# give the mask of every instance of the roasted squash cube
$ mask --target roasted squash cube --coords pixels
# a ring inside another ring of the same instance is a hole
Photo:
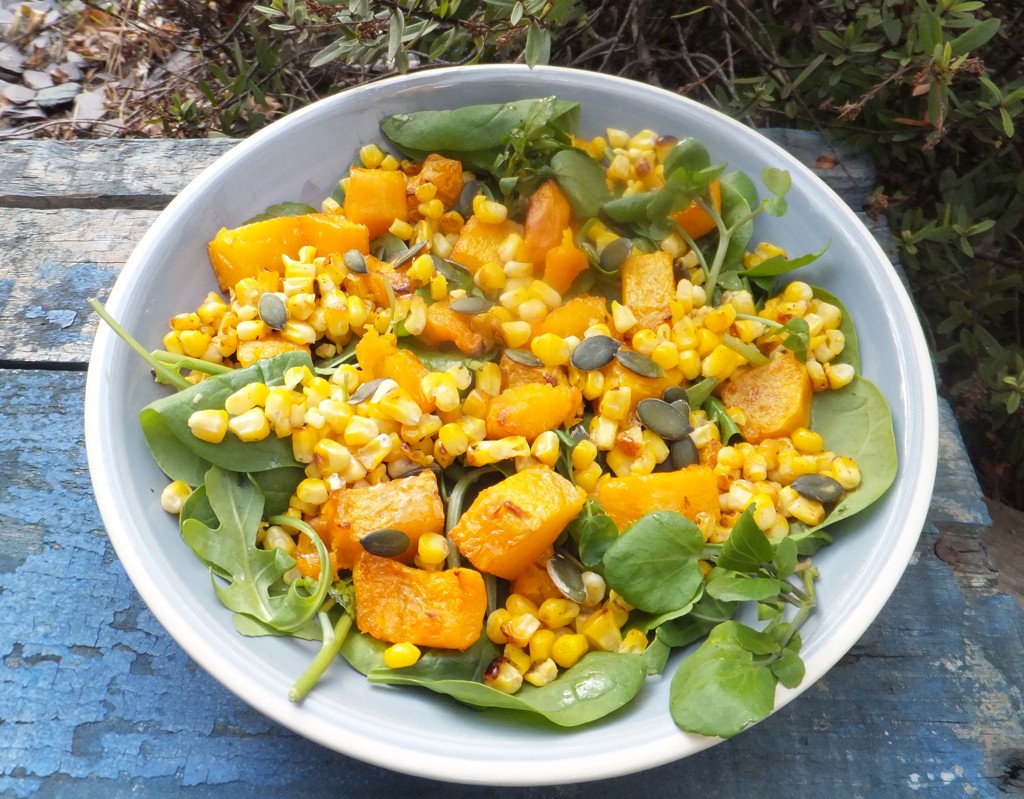
[[[719,516],[719,496],[716,477],[712,469],[706,466],[694,465],[675,471],[617,477],[604,477],[599,480],[596,495],[597,500],[622,532],[646,513],[656,510],[672,510],[698,523],[708,518],[717,520]]]
[[[720,396],[726,408],[735,407],[741,410],[744,420],[738,425],[744,438],[751,443],[757,443],[765,439],[790,435],[796,428],[809,426],[813,393],[811,381],[805,366],[788,349],[782,356],[741,373],[724,383],[719,389]]]

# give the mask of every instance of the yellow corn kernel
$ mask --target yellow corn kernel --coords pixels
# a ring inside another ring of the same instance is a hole
[[[476,373],[475,378],[475,385],[476,389],[490,396],[497,396],[501,391],[501,383],[502,379],[501,370],[497,363],[491,362],[485,362]]]
[[[341,443],[329,438],[322,438],[317,441],[313,448],[313,460],[322,475],[340,474],[349,467],[351,460],[351,454],[347,447]]]
[[[630,308],[613,300],[611,305],[612,311],[612,324],[616,332],[621,335],[625,333],[637,324],[636,316]]]
[[[320,432],[312,426],[303,426],[292,430],[291,439],[293,457],[298,463],[311,464],[315,459],[315,447],[320,438]]]
[[[468,416],[462,416],[458,421],[459,426],[463,429],[468,437],[470,444],[477,443],[483,441],[486,436],[486,424],[483,418]],[[524,455],[528,453],[521,453]]]
[[[587,468],[595,461],[597,454],[597,448],[591,440],[585,439],[578,442],[573,448],[571,456],[572,464],[574,470],[583,470]]]
[[[635,333],[631,340],[631,345],[633,349],[642,354],[649,356],[654,350],[660,342],[655,331],[648,328],[642,328]]]
[[[523,614],[529,614],[537,617],[539,611],[538,606],[525,596],[518,593],[512,593],[506,598],[505,607],[512,615]]]
[[[732,306],[727,304],[716,308],[707,313],[702,320],[705,327],[715,333],[721,334],[727,331],[735,320],[736,316],[736,309]]]
[[[577,485],[582,488],[588,493],[592,493],[596,490],[597,484],[603,473],[600,463],[595,461],[585,468],[581,470],[574,470],[573,476]]]
[[[374,419],[362,416],[355,415],[350,418],[343,435],[344,443],[349,447],[361,447],[366,445],[376,437],[380,432],[378,424]]]
[[[453,457],[457,457],[465,454],[469,446],[470,442],[468,435],[462,426],[456,423],[446,423],[438,430],[437,437],[437,443],[448,453]]]
[[[252,382],[238,389],[225,399],[224,408],[230,415],[237,416],[255,407],[264,405],[270,390],[264,383]]]
[[[697,330],[697,340],[696,349],[701,358],[705,358],[721,345],[719,336],[707,328],[702,327]]]
[[[530,345],[532,353],[549,368],[562,366],[568,363],[571,355],[571,348],[566,340],[554,333],[543,333],[533,339]]]
[[[180,340],[180,334],[176,331],[170,331],[163,337],[162,342],[164,350],[171,353],[180,355],[184,353]]]
[[[188,419],[188,424],[193,435],[201,440],[211,443],[220,443],[224,438],[228,429],[229,419],[227,411],[219,409],[206,409],[193,412]]]
[[[596,607],[604,600],[607,589],[606,583],[604,579],[600,574],[590,571],[586,571],[581,574],[586,593],[586,599],[581,603],[581,607],[588,608]]]
[[[703,360],[701,366],[701,373],[706,378],[714,378],[725,381],[740,367],[748,362],[744,357],[724,344],[719,344]]]
[[[378,145],[371,143],[360,148],[359,153],[360,162],[366,169],[375,169],[380,167],[384,159],[386,154]]]
[[[748,504],[753,506],[752,516],[754,521],[761,530],[767,533],[775,526],[778,516],[776,508],[774,503],[769,495],[765,493],[758,493],[753,496]]]
[[[508,638],[502,630],[502,625],[508,622],[511,618],[511,614],[506,608],[498,608],[490,613],[487,618],[485,625],[485,632],[489,640],[493,643],[503,645],[508,643]]]
[[[558,308],[562,303],[562,298],[559,292],[551,286],[541,280],[534,279],[530,284],[528,290],[531,296],[541,300],[550,309]]]
[[[600,401],[598,411],[601,417],[618,422],[624,420],[629,412],[631,406],[632,392],[630,386],[618,386],[605,392]]]
[[[484,440],[471,444],[466,452],[466,461],[468,465],[476,467],[488,465],[502,461],[530,455],[530,444],[524,436],[509,436],[496,440]]]
[[[473,277],[474,282],[483,292],[492,296],[500,292],[505,288],[507,280],[507,275],[501,266],[494,262],[488,262],[479,267]]]
[[[646,649],[648,645],[648,640],[645,634],[639,629],[630,629],[625,635],[619,649],[619,652],[629,654],[642,654]]]
[[[859,486],[861,482],[861,473],[858,464],[851,458],[844,456],[836,456],[832,461],[825,473],[837,480],[847,491],[853,490]]]
[[[483,194],[478,194],[473,199],[472,205],[473,209],[473,214],[482,222],[486,224],[499,224],[505,221],[507,217],[508,210],[503,204],[489,200]]]
[[[437,533],[423,533],[417,543],[417,555],[422,563],[432,566],[441,564],[447,559],[450,549],[450,545],[447,538]]]
[[[833,390],[837,390],[850,384],[855,376],[855,369],[851,364],[845,363],[825,363],[823,369],[829,388]]]
[[[306,478],[299,483],[295,490],[295,496],[302,502],[312,505],[322,505],[328,500],[328,490],[326,484],[322,479],[310,478]]]
[[[782,294],[782,299],[787,302],[810,302],[813,298],[813,290],[807,283],[800,281],[793,281],[786,286]],[[777,255],[785,255],[785,251],[773,245],[761,243],[757,248],[768,254],[768,258]]]
[[[603,393],[605,380],[603,372],[597,371],[591,371],[586,373],[581,388],[581,392],[584,398],[588,400],[592,400],[598,398]]]
[[[807,454],[816,454],[824,451],[824,442],[820,434],[807,428],[799,427],[791,433],[790,437],[794,446],[801,452]]]
[[[569,633],[558,637],[552,645],[551,657],[559,667],[567,669],[576,664],[581,657],[588,652],[590,647],[586,637],[580,633]]]
[[[540,322],[547,316],[549,309],[547,305],[540,299],[535,297],[531,297],[519,304],[516,311],[520,319],[532,323]]]
[[[677,367],[680,361],[680,353],[675,344],[669,341],[662,341],[654,348],[650,354],[651,359],[663,369],[667,371]]]
[[[502,323],[501,328],[502,336],[507,347],[515,349],[523,346],[530,338],[532,334],[532,327],[528,322],[519,320]]]
[[[473,389],[462,402],[462,411],[464,415],[476,417],[482,419],[486,417],[490,399],[488,395],[478,389]]]
[[[609,652],[617,652],[622,644],[622,636],[620,627],[616,622],[615,612],[606,606],[604,606],[589,616],[582,626],[582,633],[593,648]]]
[[[541,433],[534,441],[530,449],[531,454],[535,459],[549,468],[553,468],[557,462],[560,452],[560,442],[557,434],[552,429]]]
[[[558,669],[554,660],[549,657],[539,661],[535,660],[531,666],[523,676],[524,680],[537,687],[542,687],[553,681],[558,676]]]
[[[202,322],[197,313],[182,313],[172,317],[170,321],[170,329],[178,332],[198,330],[202,326]]]
[[[493,661],[483,673],[483,683],[504,693],[513,694],[519,690],[523,681],[523,675],[512,661],[507,656],[500,656]]]
[[[279,549],[290,554],[295,548],[295,541],[292,537],[283,527],[277,525],[273,525],[266,528],[263,539],[263,545],[264,549],[269,550]]]
[[[161,506],[166,512],[174,514],[180,513],[182,505],[192,492],[191,487],[183,481],[179,480],[171,481],[161,492]]]
[[[371,471],[381,464],[395,448],[394,438],[386,433],[380,433],[355,452],[356,458],[367,471]]]
[[[785,486],[779,493],[779,509],[784,515],[794,518],[807,525],[812,526],[819,524],[824,518],[824,507],[820,502],[802,496],[790,486]]]
[[[212,338],[209,334],[199,330],[186,329],[179,332],[179,340],[184,354],[193,358],[201,358],[210,344]]]
[[[569,625],[579,615],[580,609],[577,603],[567,598],[555,597],[549,597],[543,601],[537,612],[537,616],[544,625],[552,630]]]
[[[270,426],[266,415],[260,407],[254,407],[248,411],[232,418],[228,422],[228,428],[241,440],[245,442],[258,441],[267,437],[270,433]]]
[[[384,663],[387,668],[398,669],[411,666],[418,662],[421,655],[419,648],[415,645],[409,642],[401,642],[392,645],[386,648],[383,655]]]
[[[281,333],[281,337],[291,343],[298,345],[308,345],[314,343],[318,337],[316,330],[309,323],[296,319],[288,319]]]
[[[535,665],[544,661],[550,659],[552,647],[557,637],[553,629],[540,628],[531,637],[527,647],[529,655],[533,664]]]
[[[532,661],[526,647],[528,644],[520,646],[510,641],[505,646],[503,650],[503,656],[507,658],[516,668],[522,675],[532,666]]]
[[[618,421],[602,415],[594,417],[591,422],[589,432],[589,437],[592,442],[599,451],[609,451],[614,447],[616,437],[618,433]]]

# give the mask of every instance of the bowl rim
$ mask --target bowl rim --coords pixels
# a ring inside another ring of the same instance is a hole
[[[105,368],[118,339],[106,325],[98,326],[85,383],[85,440],[94,494],[107,534],[128,576],[151,612],[181,647],[213,677],[255,709],[302,736],[334,750],[375,765],[416,776],[451,782],[502,785],[548,785],[618,776],[678,760],[718,743],[719,739],[682,735],[639,750],[626,745],[614,756],[580,753],[555,761],[523,761],[529,768],[517,768],[509,753],[496,752],[493,761],[426,755],[378,739],[371,742],[317,719],[283,696],[271,696],[252,674],[238,674],[219,650],[192,630],[186,613],[149,578],[145,554],[132,541],[130,520],[122,517],[119,498],[105,475],[102,436]],[[350,102],[390,88],[413,87],[443,79],[482,80],[528,75],[537,80],[546,75],[585,80],[657,94],[716,116],[721,124],[751,132],[747,126],[709,107],[667,91],[624,78],[561,67],[527,67],[513,63],[428,69],[355,86],[295,111],[245,139],[207,167],[165,207],[141,239],[117,279],[105,305],[117,319],[124,308],[130,287],[143,271],[151,248],[182,209],[216,180],[219,174],[288,126],[299,125],[304,118],[340,102]],[[815,656],[800,687],[777,689],[775,709],[780,709],[818,680],[857,642],[887,602],[910,561],[925,523],[934,483],[934,467],[916,471],[905,524],[917,533],[904,534],[872,582],[871,591],[829,640],[829,647]],[[819,177],[779,146],[764,138],[764,145],[778,164],[815,182],[845,221],[863,230],[868,255],[891,265],[891,261],[850,208]],[[938,449],[938,404],[930,369],[921,369],[918,383],[911,388],[927,400],[919,410],[922,435],[917,452],[925,466],[936,464]],[[931,364],[923,333],[917,324],[911,326],[911,341],[904,342],[919,364]],[[910,299],[896,277],[892,277],[895,300],[908,319],[918,319]]]

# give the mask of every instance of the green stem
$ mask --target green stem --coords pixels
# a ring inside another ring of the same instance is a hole
[[[232,367],[162,350],[157,350],[150,353],[155,359],[178,372],[185,368],[211,375],[223,374],[234,371]]]
[[[319,614],[323,637],[322,646],[313,661],[302,675],[298,678],[289,691],[289,699],[293,702],[301,702],[323,675],[330,664],[339,652],[352,626],[352,617],[344,611],[332,629],[326,613]]]
[[[143,346],[123,327],[114,319],[100,302],[94,298],[88,298],[88,303],[101,319],[150,366],[157,378],[179,390],[189,388],[192,384],[178,373],[168,368]]]

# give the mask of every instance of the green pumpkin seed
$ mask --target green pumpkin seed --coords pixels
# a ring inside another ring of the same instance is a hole
[[[265,293],[260,296],[258,304],[258,313],[261,320],[269,327],[275,330],[283,330],[287,321],[287,308],[284,300],[278,293]]]
[[[636,409],[637,415],[644,426],[661,437],[664,441],[675,441],[689,435],[692,430],[689,420],[689,415],[674,405],[655,398],[646,398],[639,402]]]
[[[674,403],[679,400],[687,401],[688,396],[685,389],[681,386],[670,386],[664,390],[661,398],[666,402],[670,403]]]
[[[350,396],[348,402],[351,404],[358,404],[371,398],[379,387],[387,378],[376,378],[360,385],[356,389]]]
[[[675,469],[682,469],[699,463],[699,454],[695,444],[690,436],[686,436],[678,440],[672,442],[669,447],[670,455],[670,459]]]
[[[510,359],[520,364],[528,367],[537,368],[543,367],[543,362],[535,355],[531,352],[521,349],[512,348],[504,350],[504,354]]]
[[[833,502],[842,497],[845,491],[842,485],[832,477],[820,474],[805,474],[797,478],[791,485],[793,489],[803,497],[824,503]]]
[[[343,254],[343,261],[346,267],[350,272],[358,274],[368,274],[368,269],[365,257],[358,249],[350,249]]]
[[[426,249],[428,241],[419,241],[411,247],[402,250],[392,256],[389,261],[392,267],[397,268],[419,255]]]
[[[623,366],[634,373],[646,378],[656,379],[664,376],[664,371],[657,363],[650,358],[640,353],[622,348],[616,351],[614,357]]]
[[[574,367],[583,371],[592,371],[600,369],[607,365],[621,348],[620,342],[608,336],[600,335],[595,335],[583,339],[573,350],[570,361]]]
[[[621,237],[610,242],[601,252],[599,260],[599,266],[602,271],[609,273],[613,273],[619,270],[623,264],[630,255],[633,249],[633,243],[629,238]]]
[[[493,307],[494,303],[482,297],[470,295],[451,300],[449,308],[454,312],[463,315],[471,316],[485,313]]]
[[[360,543],[364,550],[371,554],[381,557],[395,557],[405,552],[409,547],[411,542],[409,536],[403,531],[391,528],[383,528],[368,533],[360,538]]]
[[[547,571],[552,580],[561,593],[567,598],[575,602],[582,602],[586,600],[587,594],[580,570],[570,559],[557,553],[547,561]]]
[[[464,219],[468,219],[473,213],[473,200],[475,196],[481,192],[481,184],[476,180],[469,180],[464,185],[460,194],[458,202],[455,209]]]

